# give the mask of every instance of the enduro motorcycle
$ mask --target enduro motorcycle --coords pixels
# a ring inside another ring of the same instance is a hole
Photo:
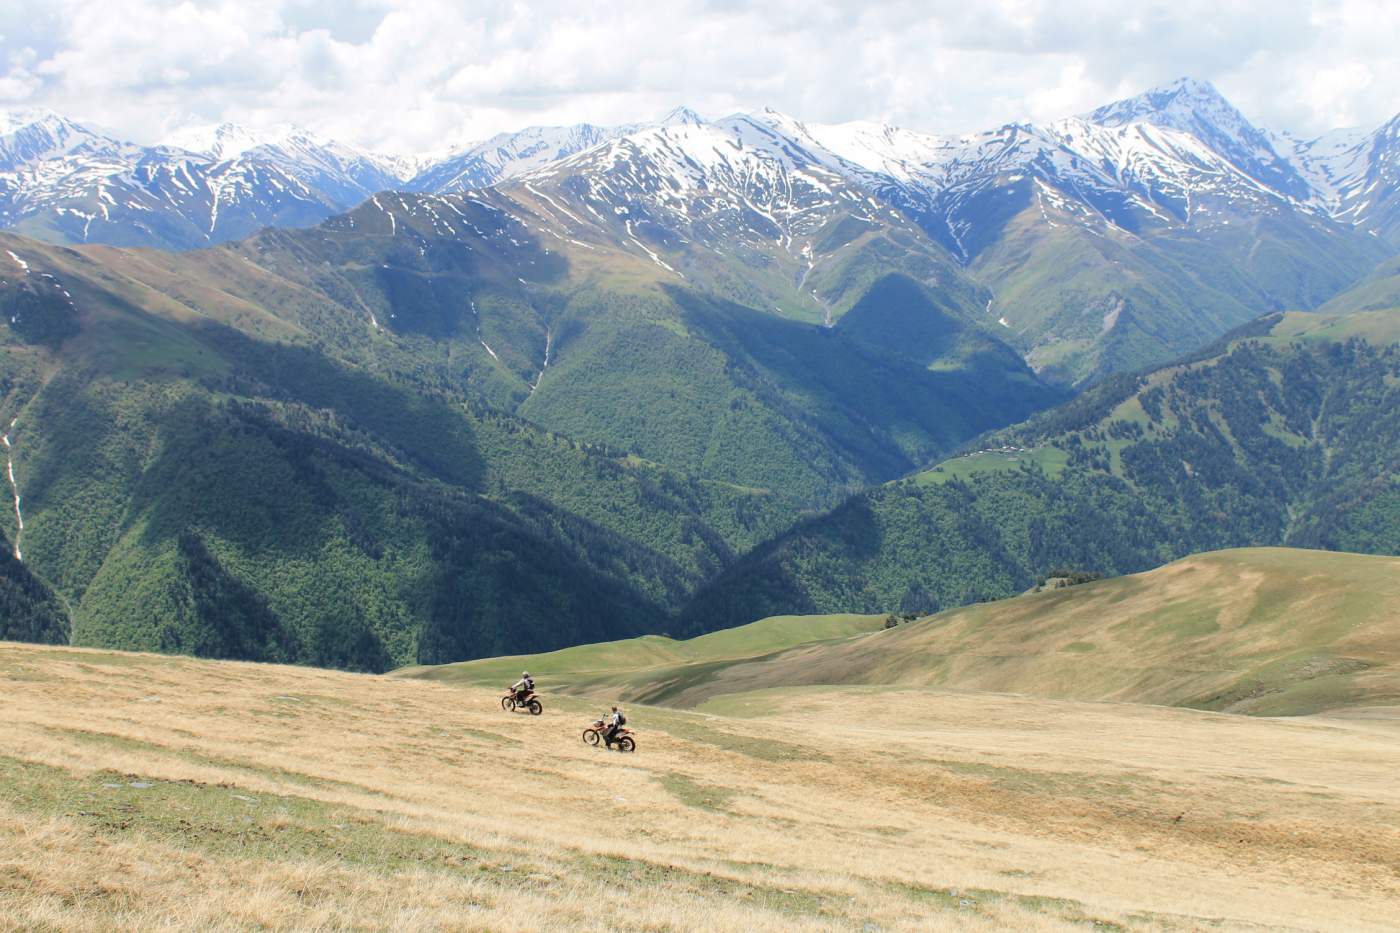
[[[605,740],[606,729],[603,719],[593,721],[593,725],[583,731],[582,737],[584,742],[595,747]],[[614,742],[622,752],[635,752],[636,744],[634,733],[629,729],[622,727],[618,731]]]
[[[528,693],[523,697],[518,697],[513,691],[509,691],[501,698],[501,706],[506,712],[527,711],[532,715],[540,715],[542,711],[542,704],[536,695],[532,692]]]

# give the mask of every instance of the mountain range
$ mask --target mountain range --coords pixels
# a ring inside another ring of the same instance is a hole
[[[544,227],[608,227],[634,251],[747,305],[831,323],[853,303],[822,283],[806,238],[844,207],[852,219],[825,233],[833,250],[873,221],[918,242],[928,279],[978,311],[1045,377],[1074,384],[1165,361],[1266,311],[1316,308],[1400,248],[1398,118],[1372,131],[1343,131],[1305,140],[1255,127],[1208,83],[1186,79],[1046,126],[1020,123],[964,136],[932,136],[878,123],[811,124],[768,110],[707,121],[683,107],[653,123],[617,126],[534,127],[432,155],[390,158],[285,126],[263,134],[228,125],[142,147],[47,112],[9,114],[0,125],[0,225],[49,240],[187,249],[245,237],[262,227],[312,226],[387,191],[442,194],[503,187],[539,202]],[[768,270],[759,289],[731,261]],[[708,251],[702,269],[685,247],[698,241]]]
[[[1037,378],[1013,349],[915,275],[919,253],[896,250],[897,230],[872,225],[843,250],[876,278],[851,284],[853,308],[831,327],[745,306],[694,284],[637,247],[630,216],[578,230],[548,223],[548,210],[569,210],[541,184],[454,195],[382,194],[313,229],[268,229],[244,241],[191,252],[57,245],[0,234],[0,415],[6,416],[15,512],[3,525],[15,551],[10,587],[29,620],[17,631],[70,632],[74,642],[372,669],[636,634],[665,624],[697,587],[800,515],[949,453],[970,438],[1064,399],[1065,392]],[[888,314],[909,319],[908,340],[889,350]],[[31,568],[54,592],[35,592]]]
[[[691,634],[791,610],[927,611],[1014,592],[1053,562],[1108,573],[1143,569],[1203,548],[1284,543],[1394,553],[1396,249],[1381,206],[1391,194],[1383,131],[1362,142],[1302,143],[1254,129],[1206,84],[1182,82],[1068,121],[949,140],[871,126],[811,126],[769,111],[705,120],[682,109],[651,125],[528,131],[426,160],[387,160],[287,128],[261,135],[226,127],[146,150],[48,115],[0,135],[8,210],[31,210],[0,238],[0,406],[11,508],[1,513],[0,597],[15,637],[376,670],[669,631]],[[200,249],[148,248],[151,231],[199,231]],[[79,199],[39,210],[36,178]],[[431,174],[435,191],[406,190]]]

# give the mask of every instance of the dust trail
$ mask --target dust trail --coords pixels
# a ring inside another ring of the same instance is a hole
[[[5,434],[0,436],[0,440],[5,448],[7,459],[7,474],[13,497],[17,526],[14,544],[14,555],[17,560],[22,560],[21,541],[24,525],[21,507],[21,498],[15,476],[13,462],[13,446],[9,435],[14,429],[18,420],[17,415],[11,422]]]

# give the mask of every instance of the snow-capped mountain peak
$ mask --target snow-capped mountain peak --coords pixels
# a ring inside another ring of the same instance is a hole
[[[188,247],[244,235],[264,225],[312,223],[386,189],[442,193],[465,191],[551,171],[588,153],[595,155],[567,171],[612,171],[635,161],[653,176],[641,185],[662,184],[680,198],[707,198],[713,188],[798,184],[820,202],[819,192],[837,178],[848,191],[863,190],[918,224],[968,263],[1017,211],[1031,209],[1053,225],[1072,224],[1137,233],[1146,225],[1229,224],[1230,216],[1297,209],[1392,236],[1399,222],[1400,118],[1373,132],[1343,131],[1308,140],[1261,131],[1207,82],[1184,78],[1048,126],[1017,122],[979,133],[937,137],[878,122],[809,123],[767,107],[710,121],[684,105],[651,122],[613,126],[536,126],[436,153],[393,157],[326,139],[290,124],[256,129],[229,123],[181,130],[154,147],[139,146],[45,110],[0,112],[0,224],[85,241]]]
[[[6,111],[0,111],[0,136],[7,136],[27,127],[63,124],[70,122],[49,108],[32,108]]]
[[[167,136],[161,143],[166,147],[203,155],[216,159],[234,159],[257,147],[277,142],[289,134],[291,127],[279,127],[269,131],[258,132],[237,123],[223,123],[214,125],[190,127]]]
[[[85,154],[89,155],[119,147],[119,143],[102,132],[67,119],[51,110],[41,108],[6,112],[0,111],[0,172],[15,171],[27,166],[50,160],[65,159]]]
[[[1188,131],[1204,122],[1223,128],[1252,127],[1239,111],[1209,82],[1183,77],[1169,83],[1100,107],[1082,117],[1088,121],[1105,126],[1119,126],[1134,122],[1148,122]]]
[[[690,108],[683,105],[672,109],[657,123],[662,126],[689,124],[699,125],[707,122],[700,115]]]
[[[926,176],[944,161],[949,150],[955,146],[955,142],[945,138],[918,133],[888,124],[864,121],[853,121],[839,124],[799,124],[807,141],[864,170],[907,182]]]
[[[1284,195],[1304,202],[1309,196],[1308,185],[1295,168],[1276,151],[1269,136],[1256,127],[1209,82],[1184,77],[1138,95],[1103,106],[1080,118],[1085,122],[1107,127],[1120,127],[1143,123],[1175,130],[1191,135],[1248,175]]]
[[[511,133],[500,133],[484,141],[449,151],[444,157],[429,165],[408,182],[409,189],[445,193],[484,187],[531,171],[635,130],[638,126],[602,127],[584,123],[571,126],[538,126]]]

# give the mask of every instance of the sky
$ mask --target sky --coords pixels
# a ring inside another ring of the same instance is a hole
[[[1400,2],[1389,0],[1151,0],[918,0],[911,2],[792,0],[689,2],[614,0],[610,3],[382,0],[0,0],[0,109],[48,108],[146,144],[188,127],[227,121],[260,127],[293,122],[335,139],[392,152],[426,152],[533,124],[618,123],[652,119],[683,103],[709,117],[767,106],[811,122],[879,120],[934,134],[970,132],[1020,120],[1047,122],[1186,76],[1209,80],[1258,125],[1310,136],[1339,126],[1375,126],[1400,112]]]

